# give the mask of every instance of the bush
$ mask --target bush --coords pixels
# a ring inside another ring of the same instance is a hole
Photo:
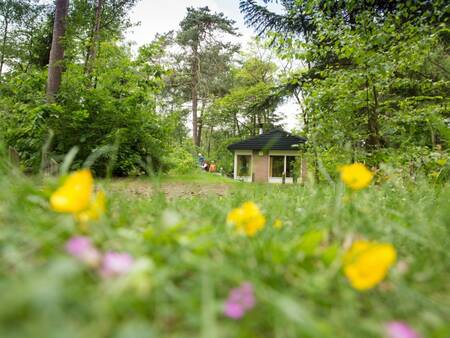
[[[79,151],[72,164],[72,170],[81,167],[85,159],[94,156],[97,160],[92,167],[97,175],[105,175],[108,169],[116,176],[139,175],[162,169],[162,159],[167,141],[167,136],[160,117],[155,112],[155,94],[159,89],[158,77],[153,78],[132,61],[126,51],[113,45],[102,45],[102,58],[99,58],[93,85],[86,83],[86,76],[81,65],[72,64],[66,70],[58,96],[58,104],[47,104],[45,97],[45,72],[34,71],[18,76],[12,75],[1,84],[0,115],[5,132],[5,142],[17,150],[25,167],[37,172],[41,164],[42,148],[51,133],[53,137],[46,156],[60,162],[73,146],[77,146]]]
[[[171,150],[165,160],[168,166],[170,174],[182,175],[191,173],[198,168],[196,160],[192,153],[185,148],[180,146],[174,146]]]

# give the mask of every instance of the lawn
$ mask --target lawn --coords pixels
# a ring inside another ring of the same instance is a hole
[[[450,256],[449,252],[450,218],[450,187],[434,185],[425,181],[405,181],[392,175],[386,182],[350,193],[342,184],[266,185],[235,183],[225,178],[208,175],[153,179],[95,181],[106,193],[107,207],[100,219],[81,223],[68,214],[52,211],[48,200],[60,183],[56,179],[32,180],[18,173],[3,172],[0,179],[0,292],[3,301],[0,310],[0,338],[109,337],[119,338],[170,337],[237,338],[275,337],[354,338],[386,337],[386,325],[393,321],[403,321],[426,338],[450,337]],[[393,245],[397,258],[380,282],[365,291],[355,288],[344,272],[344,256],[351,244],[362,239]],[[125,273],[110,273],[98,267],[95,260],[68,253],[66,242],[80,234],[90,239],[96,252],[114,252],[126,254],[133,264]],[[227,214],[247,201],[255,202],[265,219],[264,226],[252,236],[238,233],[234,227],[227,224]],[[238,288],[249,298],[244,313],[230,313],[230,290]]]

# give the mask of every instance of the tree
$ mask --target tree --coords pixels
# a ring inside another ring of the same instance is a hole
[[[232,131],[232,135],[241,137],[250,135],[255,136],[258,132],[260,127],[267,131],[278,126],[279,118],[275,112],[279,104],[283,101],[283,97],[275,96],[277,89],[277,80],[276,75],[277,67],[273,62],[266,60],[255,54],[250,54],[245,57],[242,64],[234,68],[232,74],[233,79],[229,93],[222,98],[217,99],[215,103],[217,109],[220,113],[224,122],[228,122],[227,124]]]
[[[103,0],[96,0],[95,13],[94,21],[91,35],[91,39],[88,52],[87,51],[85,66],[88,73],[92,73],[92,65],[95,60],[97,54],[97,50],[100,39],[100,34],[101,16],[103,7]]]
[[[63,67],[62,63],[64,58],[64,52],[63,39],[65,34],[66,24],[66,19],[68,12],[69,0],[56,0],[55,17],[54,22],[52,43],[50,53],[47,87],[47,97],[49,102],[53,102],[60,86],[61,82]]]
[[[192,122],[193,141],[195,146],[200,146],[198,115],[198,107],[199,95],[198,95],[201,72],[200,66],[202,62],[200,58],[202,49],[207,49],[213,42],[218,43],[215,35],[220,32],[229,34],[236,35],[236,28],[233,27],[234,21],[226,18],[223,13],[211,13],[208,7],[196,9],[191,7],[187,9],[187,14],[180,24],[181,30],[177,36],[177,40],[181,45],[190,48],[189,62],[191,71],[190,77],[191,81]]]
[[[204,132],[202,150],[209,159],[217,161],[219,167],[223,168],[227,172],[231,172],[233,164],[233,158],[227,147],[230,143],[251,136],[256,135],[261,127],[266,131],[274,128],[281,127],[280,120],[280,115],[276,110],[280,103],[284,101],[284,96],[278,95],[279,79],[279,70],[271,57],[261,45],[257,45],[248,53],[243,53],[239,60],[233,63],[228,71],[223,73],[222,77],[216,77],[216,81],[222,84],[221,91],[214,95],[212,104],[208,106],[202,117],[203,128]]]
[[[309,147],[316,163],[320,157],[333,172],[337,164],[351,160],[361,160],[375,166],[384,161],[406,164],[417,159],[419,153],[423,159],[438,149],[448,149],[449,135],[445,122],[448,117],[448,90],[444,88],[448,83],[448,67],[449,63],[446,40],[448,36],[444,27],[448,21],[445,1],[380,1],[333,1],[309,0],[305,1],[285,0],[279,1],[285,13],[272,13],[264,4],[254,0],[241,0],[241,8],[247,23],[255,28],[259,34],[270,37],[272,46],[283,59],[301,60],[304,66],[288,74],[284,82],[284,95],[295,95],[302,107]],[[275,1],[265,0],[265,4]]]
[[[127,15],[128,11],[135,5],[136,0],[95,0],[93,7],[88,3],[88,12],[93,13],[85,24],[88,31],[87,37],[85,57],[85,71],[90,79],[94,69],[95,61],[97,57],[102,39],[111,39],[114,37],[119,37],[122,31],[131,25],[129,22]],[[78,15],[84,16],[86,11],[85,4],[80,4],[76,10],[78,11]],[[84,20],[78,20],[81,22]]]
[[[75,145],[79,149],[72,163],[73,170],[82,166],[86,160],[97,175],[139,175],[165,169],[166,165],[167,125],[164,117],[157,113],[156,98],[164,84],[161,78],[166,72],[157,61],[163,46],[158,40],[140,49],[138,55],[134,56],[129,47],[117,41],[130,22],[126,14],[134,0],[102,0],[101,11],[89,0],[72,0],[70,11],[64,6],[65,12],[50,6],[37,14],[37,19],[16,21],[13,31],[9,30],[7,46],[14,46],[16,42],[18,52],[13,58],[9,52],[7,60],[8,72],[0,82],[0,121],[5,141],[18,152],[23,166],[32,172],[37,172],[51,160],[59,163]],[[53,43],[60,43],[55,47],[63,47],[63,65],[61,59],[55,60],[53,47],[49,78],[45,66],[46,42],[51,35],[54,25]],[[59,76],[57,90],[46,101],[46,82],[50,81],[56,64],[64,68],[64,76]],[[51,144],[43,154],[42,149],[51,132],[53,136]],[[57,24],[64,22],[57,17],[65,19],[66,29],[62,33]],[[86,72],[85,58],[88,52],[90,72]],[[95,41],[95,52],[91,53],[91,36]],[[25,18],[32,17],[29,10]],[[93,158],[98,158],[95,162],[88,162]]]
[[[24,40],[27,39],[23,36],[32,31],[30,29],[22,29],[22,27],[26,27],[32,25],[36,20],[35,14],[39,15],[42,6],[38,6],[23,0],[5,0],[0,3],[0,21],[1,25],[0,32],[0,78],[3,73],[6,62],[17,58]]]
[[[11,22],[19,16],[19,9],[16,2],[9,0],[0,3],[0,12],[2,20],[2,30],[0,62],[0,76],[2,75],[5,59],[8,53],[7,50],[8,35],[10,31]]]

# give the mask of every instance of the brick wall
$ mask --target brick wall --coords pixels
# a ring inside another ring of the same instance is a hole
[[[259,156],[258,152],[254,152],[253,155],[253,170],[255,181],[256,182],[268,182],[269,159],[268,155]]]

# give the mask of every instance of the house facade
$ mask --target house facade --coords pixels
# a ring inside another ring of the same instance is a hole
[[[306,142],[305,138],[293,135],[280,129],[275,129],[270,131],[248,139],[229,145],[228,149],[234,153],[234,179],[249,182],[288,183],[294,183],[294,177],[299,177],[300,173],[295,173],[294,164],[301,154],[300,149],[300,145]]]

